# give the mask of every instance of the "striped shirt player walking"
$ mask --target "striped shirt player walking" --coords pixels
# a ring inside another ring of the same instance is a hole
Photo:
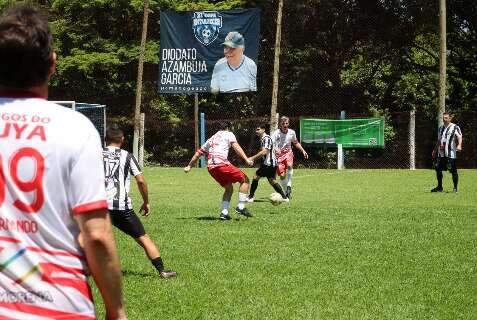
[[[260,178],[265,176],[268,180],[269,184],[273,187],[275,191],[281,195],[285,202],[290,202],[280,185],[276,180],[276,175],[278,163],[272,139],[266,132],[266,128],[265,124],[261,124],[255,128],[256,135],[261,139],[261,149],[258,153],[248,159],[254,161],[261,158],[261,163],[259,169],[256,171],[252,181],[250,192],[248,198],[248,202],[254,202],[254,197]]]
[[[124,142],[124,135],[122,130],[114,125],[107,129],[106,136],[106,142],[107,146],[103,150],[103,161],[104,165],[106,190],[108,201],[108,207],[111,217],[113,225],[133,238],[144,250],[147,256],[162,278],[169,278],[177,276],[175,272],[164,268],[162,259],[159,251],[155,244],[145,231],[143,224],[133,210],[132,202],[129,195],[131,175],[135,177],[143,202],[140,211],[146,218],[150,212],[150,206],[148,198],[148,189],[144,176],[138,163],[134,156],[121,148]]]
[[[438,139],[431,156],[436,159],[436,165],[435,167],[438,185],[430,191],[433,192],[442,192],[443,190],[442,182],[443,176],[442,171],[449,170],[452,175],[454,193],[457,193],[458,189],[458,174],[456,164],[457,152],[462,151],[462,133],[460,127],[453,123],[452,122],[452,115],[447,112],[443,114],[443,125],[438,128]]]

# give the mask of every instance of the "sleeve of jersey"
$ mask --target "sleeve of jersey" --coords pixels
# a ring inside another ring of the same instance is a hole
[[[200,154],[198,155],[204,155],[202,154],[208,153],[208,152],[210,145],[210,139],[208,140],[196,151]]]
[[[138,162],[134,156],[134,155],[131,154],[131,161],[130,166],[132,175],[135,176],[136,176],[142,173],[141,168]]]
[[[229,132],[228,135],[228,139],[230,144],[232,144],[237,142],[237,140],[235,136],[232,132]]]
[[[102,150],[99,135],[91,123],[86,140],[80,148],[71,171],[69,196],[72,209],[75,215],[90,213],[102,209],[108,209],[106,198],[104,171],[102,156]]]
[[[462,137],[462,133],[460,127],[458,126],[456,126],[456,128],[455,132],[456,136],[461,137]]]
[[[268,150],[272,149],[272,141],[271,137],[267,137],[264,139],[263,148],[270,149]]]
[[[292,136],[292,141],[293,143],[297,143],[299,142],[297,138],[296,133],[297,132],[293,131]]]

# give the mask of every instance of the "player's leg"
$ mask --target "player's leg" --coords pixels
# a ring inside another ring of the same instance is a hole
[[[447,163],[446,158],[442,157],[438,157],[437,159],[436,168],[435,167],[436,173],[437,183],[438,183],[437,187],[434,188],[430,191],[433,192],[442,192],[443,190],[442,184],[443,176],[442,171],[445,170]]]
[[[449,160],[450,171],[452,175],[453,185],[453,190],[456,194],[458,190],[458,181],[459,179],[457,170],[456,165],[456,159],[449,159],[448,162]]]
[[[292,186],[293,170],[293,164],[294,156],[292,151],[290,151],[287,155],[286,160],[287,174],[286,181],[287,179],[287,184],[285,189],[284,189],[287,196],[287,198],[291,199]]]
[[[280,183],[284,191],[285,190],[286,190],[287,185],[286,174],[286,167],[287,169],[286,161],[278,161],[277,172],[278,175],[280,179]]]
[[[256,190],[258,186],[259,181],[261,177],[259,174],[259,170],[258,169],[256,173],[253,177],[253,179],[251,185],[249,194],[247,198],[247,202],[251,203],[254,202],[254,197]]]
[[[231,218],[229,214],[229,210],[230,202],[233,192],[233,187],[232,183],[231,183],[224,185],[224,191],[222,199],[221,211],[220,218],[222,220],[230,220]]]
[[[238,178],[238,173],[235,175],[237,175],[237,179],[240,184],[239,189],[239,200],[238,204],[236,208],[236,212],[247,217],[252,217],[252,214],[247,210],[245,206],[247,202],[247,193],[249,189],[249,180],[247,176],[242,172],[239,170],[243,178],[239,179]]]
[[[158,249],[146,233],[143,224],[132,209],[127,210],[116,210],[110,211],[113,224],[116,227],[133,238],[144,250],[147,256],[153,265],[159,272],[161,277],[166,278],[172,277],[176,275],[176,273],[172,271],[164,269],[163,262]]]
[[[274,177],[269,177],[267,178],[269,183],[273,188],[275,191],[281,195],[283,199],[288,199],[288,198],[283,190],[281,186],[276,180]]]

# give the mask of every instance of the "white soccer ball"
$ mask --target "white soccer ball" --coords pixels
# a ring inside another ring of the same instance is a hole
[[[280,205],[283,201],[284,200],[280,194],[276,192],[275,192],[271,194],[269,198],[272,205],[276,206]]]
[[[202,36],[207,39],[210,38],[212,32],[211,31],[209,28],[204,28],[206,29],[202,30]]]

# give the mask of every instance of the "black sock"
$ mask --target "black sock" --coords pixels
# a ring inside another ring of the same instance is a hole
[[[284,192],[282,188],[279,183],[275,182],[272,186],[276,192],[278,192],[284,199],[287,198],[287,197]]]
[[[258,180],[253,179],[252,182],[250,190],[249,198],[253,198],[254,196],[254,194],[258,186]]]
[[[452,177],[455,190],[456,188],[457,190],[458,182],[458,174],[455,170],[455,172],[452,172]]]
[[[151,260],[151,262],[158,271],[161,272],[164,270],[163,262],[161,257],[157,257],[157,258]]]
[[[442,189],[442,183],[443,175],[441,170],[437,170],[436,172],[438,185],[437,188]]]

